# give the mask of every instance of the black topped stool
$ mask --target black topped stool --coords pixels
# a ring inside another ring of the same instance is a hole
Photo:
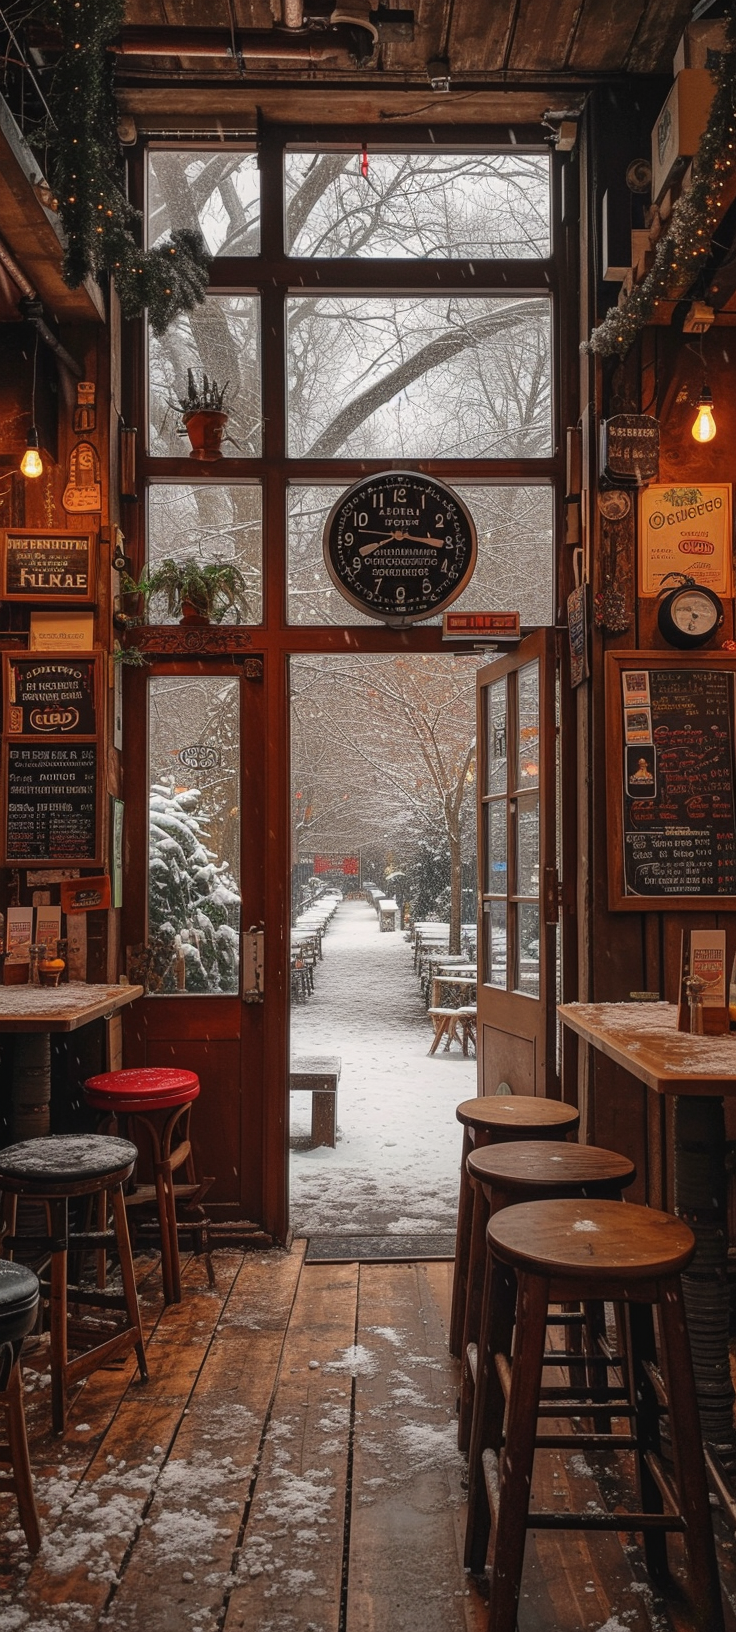
[[[630,1159],[600,1147],[570,1143],[532,1140],[485,1147],[471,1151],[466,1164],[475,1189],[464,1333],[458,1435],[459,1449],[467,1451],[470,1440],[477,1359],[493,1341],[483,1316],[489,1307],[491,1261],[486,1249],[486,1233],[489,1217],[507,1206],[534,1200],[589,1198],[619,1200],[623,1189],[632,1183],[637,1173]],[[581,1312],[560,1314],[560,1324],[568,1327],[571,1339],[587,1337],[587,1370],[589,1374],[624,1357],[606,1355],[605,1322],[602,1304],[598,1303]],[[566,1355],[578,1385],[588,1383],[581,1354]]]
[[[0,1404],[6,1411],[7,1446],[0,1446],[0,1460],[10,1466],[10,1472],[0,1477],[0,1489],[11,1489],[16,1496],[20,1520],[29,1549],[34,1554],[40,1547],[39,1523],[33,1489],[24,1412],[20,1356],[23,1340],[35,1323],[39,1300],[39,1282],[33,1271],[21,1265],[0,1261]]]
[[[611,1200],[535,1200],[495,1212],[487,1228],[492,1264],[490,1307],[493,1349],[486,1376],[478,1375],[476,1404],[471,1459],[484,1473],[469,1490],[465,1561],[471,1571],[483,1571],[493,1521],[493,1553],[488,1632],[515,1632],[527,1529],[576,1529],[642,1532],[649,1574],[661,1582],[667,1575],[666,1531],[683,1532],[692,1580],[694,1625],[702,1632],[725,1632],[693,1371],[680,1279],[696,1248],[693,1233],[680,1219],[648,1208]],[[559,1418],[590,1415],[592,1409],[557,1397],[540,1406],[549,1304],[598,1299],[627,1305],[632,1369],[631,1397],[607,1409],[630,1423],[629,1432],[559,1434]],[[612,1452],[635,1450],[639,1510],[530,1510],[534,1456],[537,1449],[571,1447]],[[657,1378],[652,1306],[656,1306],[675,1478],[671,1478],[661,1462],[659,1418],[662,1394]],[[538,1434],[538,1417],[554,1418],[552,1434]]]
[[[463,1139],[449,1342],[450,1353],[458,1358],[462,1355],[474,1204],[473,1184],[467,1170],[467,1160],[471,1150],[503,1142],[525,1140],[564,1140],[579,1126],[579,1113],[575,1108],[552,1099],[524,1095],[504,1094],[480,1097],[462,1102],[456,1109],[456,1117],[463,1127]]]
[[[146,1361],[122,1185],[131,1177],[137,1156],[136,1147],[128,1141],[111,1137],[87,1135],[41,1137],[0,1150],[0,1186],[5,1234],[1,1244],[4,1258],[20,1246],[51,1253],[50,1281],[41,1288],[50,1305],[52,1421],[57,1433],[65,1430],[67,1388],[113,1358],[135,1349],[141,1378],[147,1380]],[[67,1286],[67,1252],[107,1246],[117,1250],[124,1292],[120,1296],[94,1287]],[[80,1334],[75,1326],[72,1343],[67,1314],[69,1304],[124,1311],[128,1322],[103,1341],[70,1359],[67,1352]],[[105,1190],[109,1193],[113,1216],[113,1231],[69,1231],[69,1201],[77,1197],[91,1197]],[[18,1198],[42,1203],[46,1211],[47,1235],[15,1236]]]

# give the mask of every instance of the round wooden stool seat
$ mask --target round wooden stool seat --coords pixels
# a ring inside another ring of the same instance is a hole
[[[505,1138],[518,1140],[527,1137],[562,1139],[569,1132],[575,1131],[579,1124],[579,1113],[575,1108],[555,1100],[523,1095],[492,1095],[468,1100],[457,1106],[456,1115],[459,1122],[465,1126],[489,1134],[492,1143]]]
[[[137,1148],[130,1141],[114,1137],[89,1134],[85,1135],[52,1135],[22,1142],[0,1150],[0,1189],[19,1193],[50,1197],[67,1195],[72,1185],[75,1194],[84,1194],[124,1182],[132,1173],[138,1155]]]
[[[493,1215],[488,1223],[488,1240],[495,1257],[514,1268],[553,1279],[604,1278],[606,1282],[644,1280],[681,1273],[695,1252],[695,1238],[688,1225],[674,1216],[642,1206],[603,1200],[551,1200],[522,1203]]]
[[[463,1133],[453,1287],[449,1335],[450,1354],[460,1357],[464,1354],[468,1309],[469,1279],[473,1266],[473,1233],[481,1253],[485,1252],[484,1230],[485,1216],[480,1224],[474,1188],[467,1169],[467,1160],[471,1150],[506,1142],[528,1140],[563,1141],[579,1126],[579,1113],[575,1108],[556,1100],[532,1096],[506,1094],[481,1096],[461,1102],[456,1109],[456,1117],[463,1127]]]
[[[31,1269],[23,1265],[0,1260],[0,1344],[19,1342],[33,1327],[39,1300],[39,1284],[37,1276]]]
[[[635,1165],[626,1157],[599,1147],[562,1142],[530,1140],[481,1147],[470,1152],[467,1159],[468,1170],[474,1179],[486,1186],[500,1188],[507,1202],[533,1198],[528,1192],[534,1192],[534,1199],[546,1199],[544,1192],[557,1198],[567,1186],[577,1194],[594,1195],[602,1190],[627,1187],[635,1178]]]
[[[92,1107],[120,1113],[172,1108],[191,1102],[200,1095],[199,1077],[191,1071],[171,1068],[127,1068],[122,1070],[99,1074],[88,1079],[85,1084],[85,1098]]]
[[[94,1369],[135,1350],[142,1380],[148,1375],[122,1184],[132,1176],[139,1152],[131,1141],[105,1134],[41,1136],[0,1150],[0,1191],[2,1195],[2,1271],[14,1271],[20,1267],[8,1261],[13,1252],[31,1244],[43,1254],[42,1294],[48,1304],[51,1339],[51,1395],[53,1427],[58,1433],[65,1430],[69,1387],[87,1377]],[[69,1283],[69,1256],[81,1266],[87,1246],[100,1251],[109,1244],[118,1253],[123,1295]],[[80,1329],[84,1321],[68,1319],[69,1307],[76,1304],[124,1312],[125,1320],[101,1341],[99,1323]],[[16,1235],[18,1201],[42,1200],[47,1221],[44,1234]],[[96,1196],[99,1228],[91,1233],[87,1222],[79,1229],[76,1216],[70,1220],[70,1200]],[[112,1208],[112,1231],[106,1227],[108,1197]],[[70,1357],[69,1349],[81,1347],[83,1351]],[[2,1304],[0,1300],[0,1331],[2,1326]]]

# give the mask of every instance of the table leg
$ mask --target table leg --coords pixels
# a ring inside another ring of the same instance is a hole
[[[18,1033],[14,1038],[12,1078],[12,1103],[13,1109],[12,1138],[18,1141],[50,1134],[51,1065],[49,1033]]]
[[[725,1130],[723,1099],[718,1096],[678,1096],[675,1108],[675,1211],[692,1227],[697,1243],[695,1255],[682,1280],[703,1436],[730,1470],[736,1468],[736,1439],[733,1422],[734,1394],[729,1365],[729,1296],[727,1274],[726,1179],[724,1162]]]

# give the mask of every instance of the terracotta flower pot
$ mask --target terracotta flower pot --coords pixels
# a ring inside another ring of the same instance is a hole
[[[199,604],[184,597],[181,604],[182,615],[180,619],[180,624],[190,626],[209,626],[210,618],[203,612]]]
[[[184,416],[184,424],[192,446],[191,458],[203,461],[215,460],[222,457],[221,446],[225,426],[228,420],[227,413],[210,409],[202,409]]]

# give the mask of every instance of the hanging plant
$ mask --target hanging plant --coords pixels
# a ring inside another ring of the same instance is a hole
[[[643,281],[632,290],[620,307],[613,307],[580,349],[605,356],[626,354],[640,330],[651,320],[659,303],[690,288],[703,268],[710,249],[713,235],[721,217],[721,201],[724,188],[736,166],[736,5],[732,1],[728,15],[729,50],[719,55],[717,67],[712,70],[717,86],[708,122],[693,164],[693,180],[689,191],[681,196],[673,208],[669,228],[657,242],[653,266]]]
[[[149,251],[141,251],[135,239],[141,217],[126,198],[123,163],[117,133],[117,110],[113,87],[114,65],[108,47],[123,27],[126,0],[48,0],[43,19],[60,30],[62,46],[47,99],[51,115],[40,138],[47,151],[50,175],[66,240],[63,274],[68,287],[77,287],[86,277],[106,271],[114,277],[124,317],[134,318],[146,311],[155,334],[162,334],[181,313],[204,301],[211,258],[200,232],[185,228],[174,230],[167,242]]]

